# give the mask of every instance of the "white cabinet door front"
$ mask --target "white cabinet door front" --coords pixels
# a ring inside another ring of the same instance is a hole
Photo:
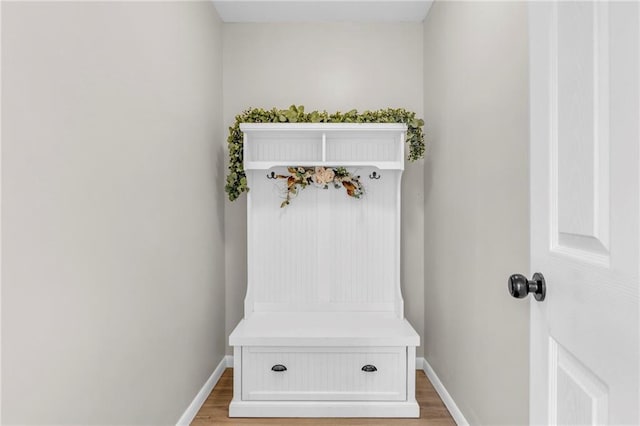
[[[531,272],[543,272],[547,286],[546,300],[537,303],[531,296],[531,369],[530,418],[532,424],[639,424],[639,286],[638,275],[640,230],[639,225],[640,50],[639,5],[635,2],[532,2],[529,7],[531,103]]]

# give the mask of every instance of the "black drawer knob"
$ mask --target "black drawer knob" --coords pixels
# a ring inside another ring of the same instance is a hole
[[[367,372],[373,372],[377,371],[377,368],[373,365],[366,365],[362,367],[362,371]]]
[[[279,364],[275,364],[277,365],[272,366],[271,370],[276,372],[280,372],[285,371],[288,369],[283,365]]]

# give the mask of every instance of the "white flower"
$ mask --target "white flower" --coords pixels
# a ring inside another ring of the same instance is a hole
[[[333,170],[329,168],[320,167],[316,167],[314,177],[315,182],[320,185],[325,185],[333,181],[335,174]]]

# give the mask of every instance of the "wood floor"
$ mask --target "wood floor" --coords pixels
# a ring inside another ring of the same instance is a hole
[[[422,371],[416,371],[416,398],[420,406],[420,419],[350,419],[328,418],[321,419],[313,418],[232,418],[228,418],[228,406],[232,398],[233,380],[232,369],[227,369],[201,408],[191,424],[195,426],[222,425],[330,425],[334,426],[341,425],[376,425],[380,426],[403,425],[418,425],[451,426],[455,423],[433,387]]]

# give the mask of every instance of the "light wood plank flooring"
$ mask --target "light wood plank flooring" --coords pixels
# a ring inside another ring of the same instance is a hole
[[[227,369],[192,422],[192,426],[203,426],[223,424],[228,425],[330,425],[334,426],[343,425],[376,425],[380,426],[403,425],[455,426],[455,423],[423,371],[416,371],[416,398],[420,406],[420,419],[376,419],[302,418],[228,418],[228,406],[232,398],[233,386],[233,378],[232,369]]]

